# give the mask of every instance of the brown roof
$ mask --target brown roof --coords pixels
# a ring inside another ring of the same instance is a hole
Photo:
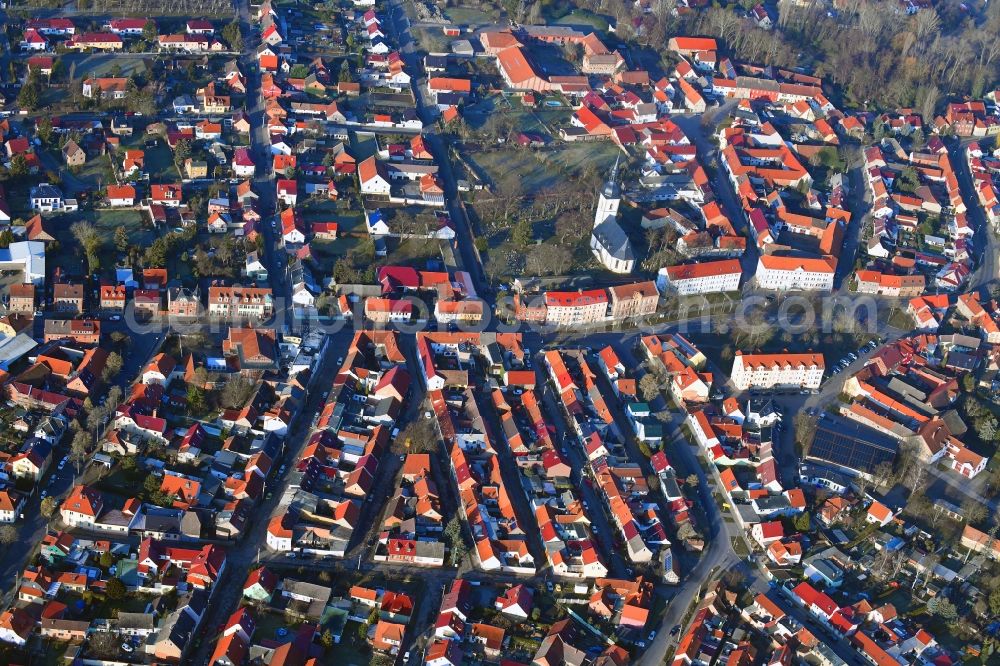
[[[615,299],[620,300],[627,300],[636,297],[658,297],[658,291],[655,285],[652,281],[648,281],[610,287],[609,290]]]
[[[14,284],[9,287],[9,294],[11,298],[26,298],[34,299],[35,292],[35,288],[33,284]]]

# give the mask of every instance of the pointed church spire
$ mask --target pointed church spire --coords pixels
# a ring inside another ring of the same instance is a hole
[[[620,153],[617,154],[616,160],[607,180],[602,190],[602,195],[607,199],[620,199],[620,189],[618,183],[618,173],[619,169]]]

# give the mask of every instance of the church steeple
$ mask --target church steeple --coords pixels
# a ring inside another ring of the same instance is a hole
[[[621,199],[621,194],[620,187],[618,183],[618,173],[619,169],[620,153],[616,157],[615,163],[605,183],[601,193],[604,198],[609,199]]]

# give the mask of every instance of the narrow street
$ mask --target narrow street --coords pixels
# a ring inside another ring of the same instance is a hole
[[[557,432],[554,441],[560,443],[573,472],[572,480],[577,490],[577,494],[587,507],[585,513],[591,522],[591,531],[597,539],[599,553],[611,576],[621,578],[626,576],[627,565],[620,551],[613,548],[615,530],[608,520],[602,499],[598,496],[586,472],[587,462],[580,441],[566,423],[566,416],[561,403],[553,390],[544,366],[540,361],[538,371],[542,373],[543,383],[538,385],[547,414],[551,417]]]
[[[727,173],[718,160],[719,152],[715,138],[707,132],[702,123],[702,116],[680,114],[671,118],[696,147],[699,162],[710,167],[705,170],[710,176],[712,189],[717,201],[721,203],[724,212],[733,225],[736,231],[748,239],[752,239],[742,205],[728,179]],[[740,259],[745,282],[749,281],[756,272],[759,254],[756,244],[748,240],[746,251]],[[717,110],[716,119],[722,119],[735,102],[728,102]],[[717,127],[717,123],[712,123],[712,132]]]
[[[847,188],[846,195],[851,216],[844,235],[843,245],[838,260],[834,283],[834,289],[841,289],[853,273],[855,261],[862,249],[860,243],[869,222],[869,215],[871,207],[871,194],[866,183],[863,155],[859,147],[852,147],[852,152],[856,153],[845,177]]]
[[[403,0],[391,0],[386,13],[398,48],[410,72],[419,72],[411,82],[418,112],[424,124],[423,135],[431,151],[435,156],[443,182],[449,213],[457,234],[456,241],[457,253],[462,269],[469,273],[480,297],[486,298],[492,291],[475,248],[474,234],[460,198],[451,164],[451,159],[447,146],[435,127],[438,114],[436,105],[427,92],[426,79],[416,44],[409,30],[409,24],[403,5]]]
[[[240,541],[226,550],[226,566],[222,575],[215,585],[215,590],[203,619],[200,642],[190,656],[190,663],[200,665],[206,663],[213,647],[215,636],[214,628],[223,621],[235,608],[242,594],[242,584],[260,554],[265,551],[267,523],[281,500],[289,476],[292,472],[290,463],[298,458],[309,437],[311,415],[319,412],[322,407],[323,396],[330,387],[338,369],[335,358],[345,350],[352,336],[347,331],[330,340],[325,356],[320,360],[311,389],[306,393],[307,399],[291,426],[285,439],[284,455],[272,464],[276,468],[287,464],[288,468],[283,477],[275,476],[267,485],[274,490],[271,498],[263,501],[254,512]]]
[[[974,236],[975,250],[980,258],[978,265],[970,277],[966,291],[974,291],[988,287],[1000,277],[1000,246],[998,246],[997,234],[986,218],[980,205],[966,159],[965,149],[969,141],[949,143],[948,148],[949,157],[958,182],[961,195],[967,206],[967,216],[972,227],[976,231]]]

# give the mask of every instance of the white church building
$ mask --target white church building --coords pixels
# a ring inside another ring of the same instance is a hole
[[[617,182],[618,174],[618,163],[617,159],[609,178],[601,190],[595,214],[594,225],[590,241],[590,247],[594,255],[603,266],[614,273],[627,274],[632,272],[635,264],[635,255],[628,236],[619,224],[617,218],[621,195],[621,189]]]

